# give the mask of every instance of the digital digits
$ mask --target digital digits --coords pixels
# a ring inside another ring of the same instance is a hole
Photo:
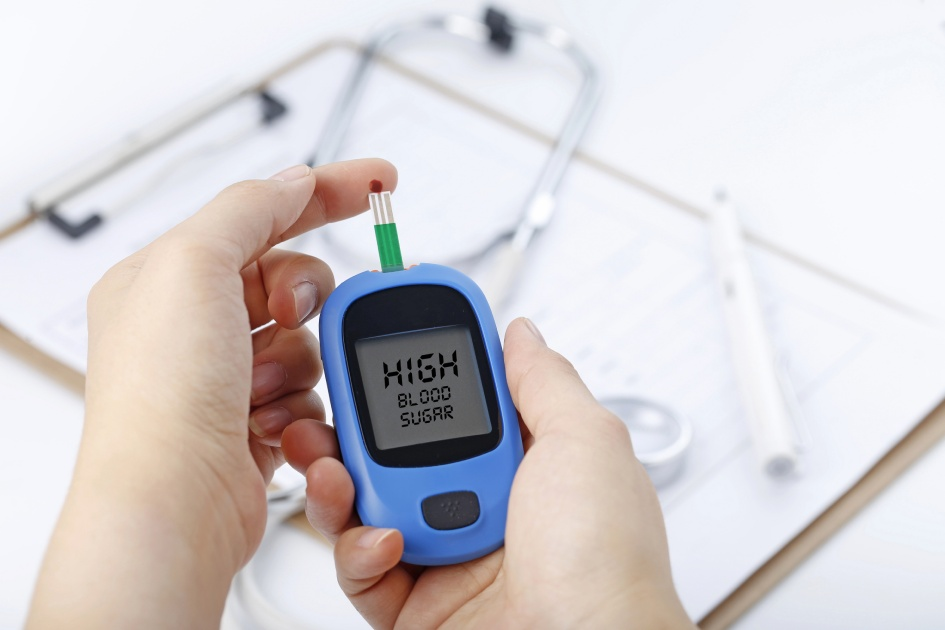
[[[416,369],[413,368],[414,358],[398,359],[392,366],[387,362],[382,362],[384,385],[385,390],[396,382],[396,385],[403,386],[405,377],[409,385],[413,384],[415,378],[418,383],[430,383],[437,379],[443,380],[450,374],[459,377],[459,371],[456,349],[450,353],[428,353],[420,355],[415,361]],[[406,370],[402,369],[406,364]]]

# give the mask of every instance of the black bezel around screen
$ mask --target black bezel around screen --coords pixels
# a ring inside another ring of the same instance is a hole
[[[363,438],[372,459],[380,465],[390,467],[425,467],[450,463],[474,457],[496,448],[501,440],[501,429],[495,385],[486,352],[482,332],[471,304],[459,291],[442,285],[407,285],[379,291],[355,300],[348,308],[343,319],[343,340],[348,373]],[[478,367],[491,428],[490,433],[436,441],[382,450],[377,448],[355,346],[356,340],[387,335],[456,325],[468,327]]]

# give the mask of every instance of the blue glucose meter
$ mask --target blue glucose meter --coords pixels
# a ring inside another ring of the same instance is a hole
[[[481,290],[468,277],[446,266],[423,264],[404,270],[398,259],[389,272],[364,272],[345,281],[328,298],[321,314],[320,331],[324,368],[343,462],[354,480],[356,510],[365,525],[399,529],[404,537],[403,561],[424,566],[460,563],[487,554],[503,545],[509,494],[514,475],[523,453],[517,415],[508,390],[500,341],[492,313]],[[378,219],[378,205],[390,215],[389,192],[371,202]]]

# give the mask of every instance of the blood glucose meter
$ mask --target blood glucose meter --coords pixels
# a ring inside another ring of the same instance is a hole
[[[501,346],[494,319],[482,291],[468,277],[448,267],[426,264],[404,269],[400,258],[388,192],[371,194],[383,272],[364,272],[345,281],[328,297],[320,318],[322,357],[343,462],[354,480],[356,509],[364,525],[400,529],[404,538],[403,562],[422,565],[441,565],[463,562],[486,554],[503,545],[509,491],[523,452],[517,417],[507,386]]]

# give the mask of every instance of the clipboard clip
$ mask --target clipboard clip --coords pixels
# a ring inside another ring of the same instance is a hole
[[[103,223],[107,215],[103,210],[96,210],[79,220],[73,220],[59,212],[62,203],[117,172],[196,125],[238,98],[255,93],[259,103],[259,120],[253,126],[271,126],[288,112],[288,106],[261,86],[247,88],[229,89],[216,92],[193,103],[185,109],[158,121],[129,137],[123,142],[96,156],[33,193],[26,202],[31,214],[45,217],[58,230],[71,239],[80,239]]]

